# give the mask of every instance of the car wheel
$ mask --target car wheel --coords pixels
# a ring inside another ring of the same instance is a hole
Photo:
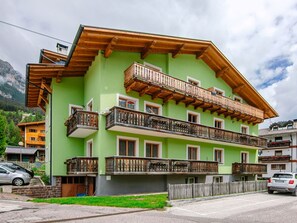
[[[268,190],[268,194],[273,194],[274,191],[272,190]]]
[[[297,188],[295,188],[295,189],[292,193],[293,196],[297,196]]]
[[[12,185],[18,186],[22,186],[24,183],[24,181],[20,178],[15,178],[12,183],[14,184]]]

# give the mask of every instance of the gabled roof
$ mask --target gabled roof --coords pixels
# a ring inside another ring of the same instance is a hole
[[[46,91],[41,92],[33,85],[50,85],[51,78],[55,78],[59,82],[62,77],[67,77],[84,76],[100,50],[104,53],[104,57],[108,58],[113,51],[138,52],[143,60],[150,54],[172,54],[173,59],[180,54],[188,54],[195,55],[196,59],[201,59],[212,69],[216,72],[216,78],[222,78],[233,90],[233,92],[239,95],[249,104],[264,111],[265,118],[271,118],[279,115],[246,79],[220,51],[211,41],[198,40],[185,38],[127,31],[86,26],[81,25],[77,33],[69,55],[65,65],[51,64],[27,64],[27,80],[26,105],[29,107],[35,107],[44,103],[40,98],[40,94],[45,99],[47,95]],[[29,86],[28,82],[32,82]]]
[[[34,122],[24,122],[18,123],[18,126],[25,126],[40,125],[45,125],[45,121],[38,121]]]
[[[23,154],[32,155],[36,153],[37,151],[37,149],[35,148],[29,148],[21,147],[7,146],[5,152],[7,154]]]

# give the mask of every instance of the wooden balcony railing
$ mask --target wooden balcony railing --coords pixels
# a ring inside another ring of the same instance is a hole
[[[264,162],[275,162],[284,161],[288,161],[292,158],[291,157],[290,155],[283,155],[281,156],[259,156],[258,159],[259,161]]]
[[[74,157],[74,158],[66,160],[65,164],[67,165],[67,174],[83,175],[86,174],[97,174],[98,172],[98,158],[94,157]]]
[[[120,156],[115,156],[113,157],[106,157],[106,174],[115,175],[127,175],[158,174],[162,174],[160,175],[169,174],[218,174],[218,163],[211,161],[205,161],[183,160],[168,159],[152,158],[126,157]]]
[[[287,147],[291,145],[291,141],[289,140],[285,140],[283,141],[271,142],[267,142],[267,146],[268,148],[275,147]]]
[[[267,139],[263,138],[220,129],[215,128],[192,123],[184,121],[178,120],[156,115],[132,110],[118,107],[113,107],[110,112],[107,116],[106,125],[106,130],[115,126],[122,126],[154,131],[162,132],[172,134],[172,138],[175,138],[174,135],[182,135],[196,138],[200,138],[238,144],[242,145],[246,145],[256,147],[266,148]]]
[[[250,105],[235,101],[227,97],[216,95],[215,93],[187,82],[180,80],[158,71],[149,68],[143,65],[134,62],[125,72],[125,86],[127,93],[131,90],[137,91],[140,95],[147,94],[152,96],[152,98],[161,98],[165,102],[171,99],[176,101],[177,103],[184,102],[187,106],[192,105],[196,108],[200,107],[204,110],[208,110],[234,118],[256,124],[262,122],[264,118],[264,112],[261,110]]]
[[[65,124],[67,127],[67,136],[69,136],[73,133],[78,129],[86,129],[93,130],[89,132],[92,133],[97,130],[98,130],[98,112],[82,111],[77,110],[74,114],[71,115],[65,123]],[[85,134],[86,131],[82,131],[82,134]],[[80,133],[77,133],[78,137],[80,137]],[[86,135],[81,136],[84,137],[86,137]]]
[[[232,166],[232,174],[266,174],[267,172],[267,166],[266,164],[262,164],[246,163],[233,163]]]

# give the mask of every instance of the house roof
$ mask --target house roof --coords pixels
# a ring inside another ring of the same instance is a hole
[[[260,129],[259,132],[259,136],[263,137],[268,136],[276,135],[287,134],[297,133],[297,129],[296,128],[290,129],[286,129],[272,130],[268,129],[270,128],[266,128],[264,129]]]
[[[211,41],[200,40],[152,34],[111,29],[80,25],[71,49],[65,64],[54,62],[57,60],[64,60],[63,55],[43,50],[43,55],[47,55],[47,57],[53,56],[52,61],[41,58],[39,64],[27,64],[27,71],[26,100],[26,106],[31,107],[44,106],[47,97],[48,91],[38,89],[51,85],[51,78],[55,78],[58,83],[62,77],[69,77],[84,76],[88,70],[100,49],[107,59],[114,51],[137,52],[143,60],[150,54],[172,54],[173,59],[181,54],[186,54],[195,55],[196,59],[201,59],[212,69],[216,72],[216,77],[221,78],[233,89],[233,92],[239,95],[249,104],[264,111],[264,118],[270,118],[278,116],[278,114],[246,79],[222,53]],[[57,58],[53,58],[56,54]]]
[[[34,122],[30,122],[18,123],[19,128],[21,126],[25,126],[40,125],[45,125],[45,121],[38,121]]]
[[[5,152],[7,154],[19,154],[34,155],[37,151],[37,149],[35,148],[31,148],[19,147],[7,146]]]

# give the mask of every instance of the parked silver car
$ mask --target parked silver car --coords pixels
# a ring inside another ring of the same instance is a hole
[[[268,186],[268,193],[271,194],[275,191],[282,192],[289,192],[293,194],[291,195],[297,196],[297,175],[296,173],[288,172],[278,172],[280,173],[275,173],[268,181],[267,188]]]
[[[21,186],[25,184],[29,184],[32,177],[27,173],[18,170],[14,170],[6,166],[2,165],[0,165],[0,184],[12,184],[17,186]]]

